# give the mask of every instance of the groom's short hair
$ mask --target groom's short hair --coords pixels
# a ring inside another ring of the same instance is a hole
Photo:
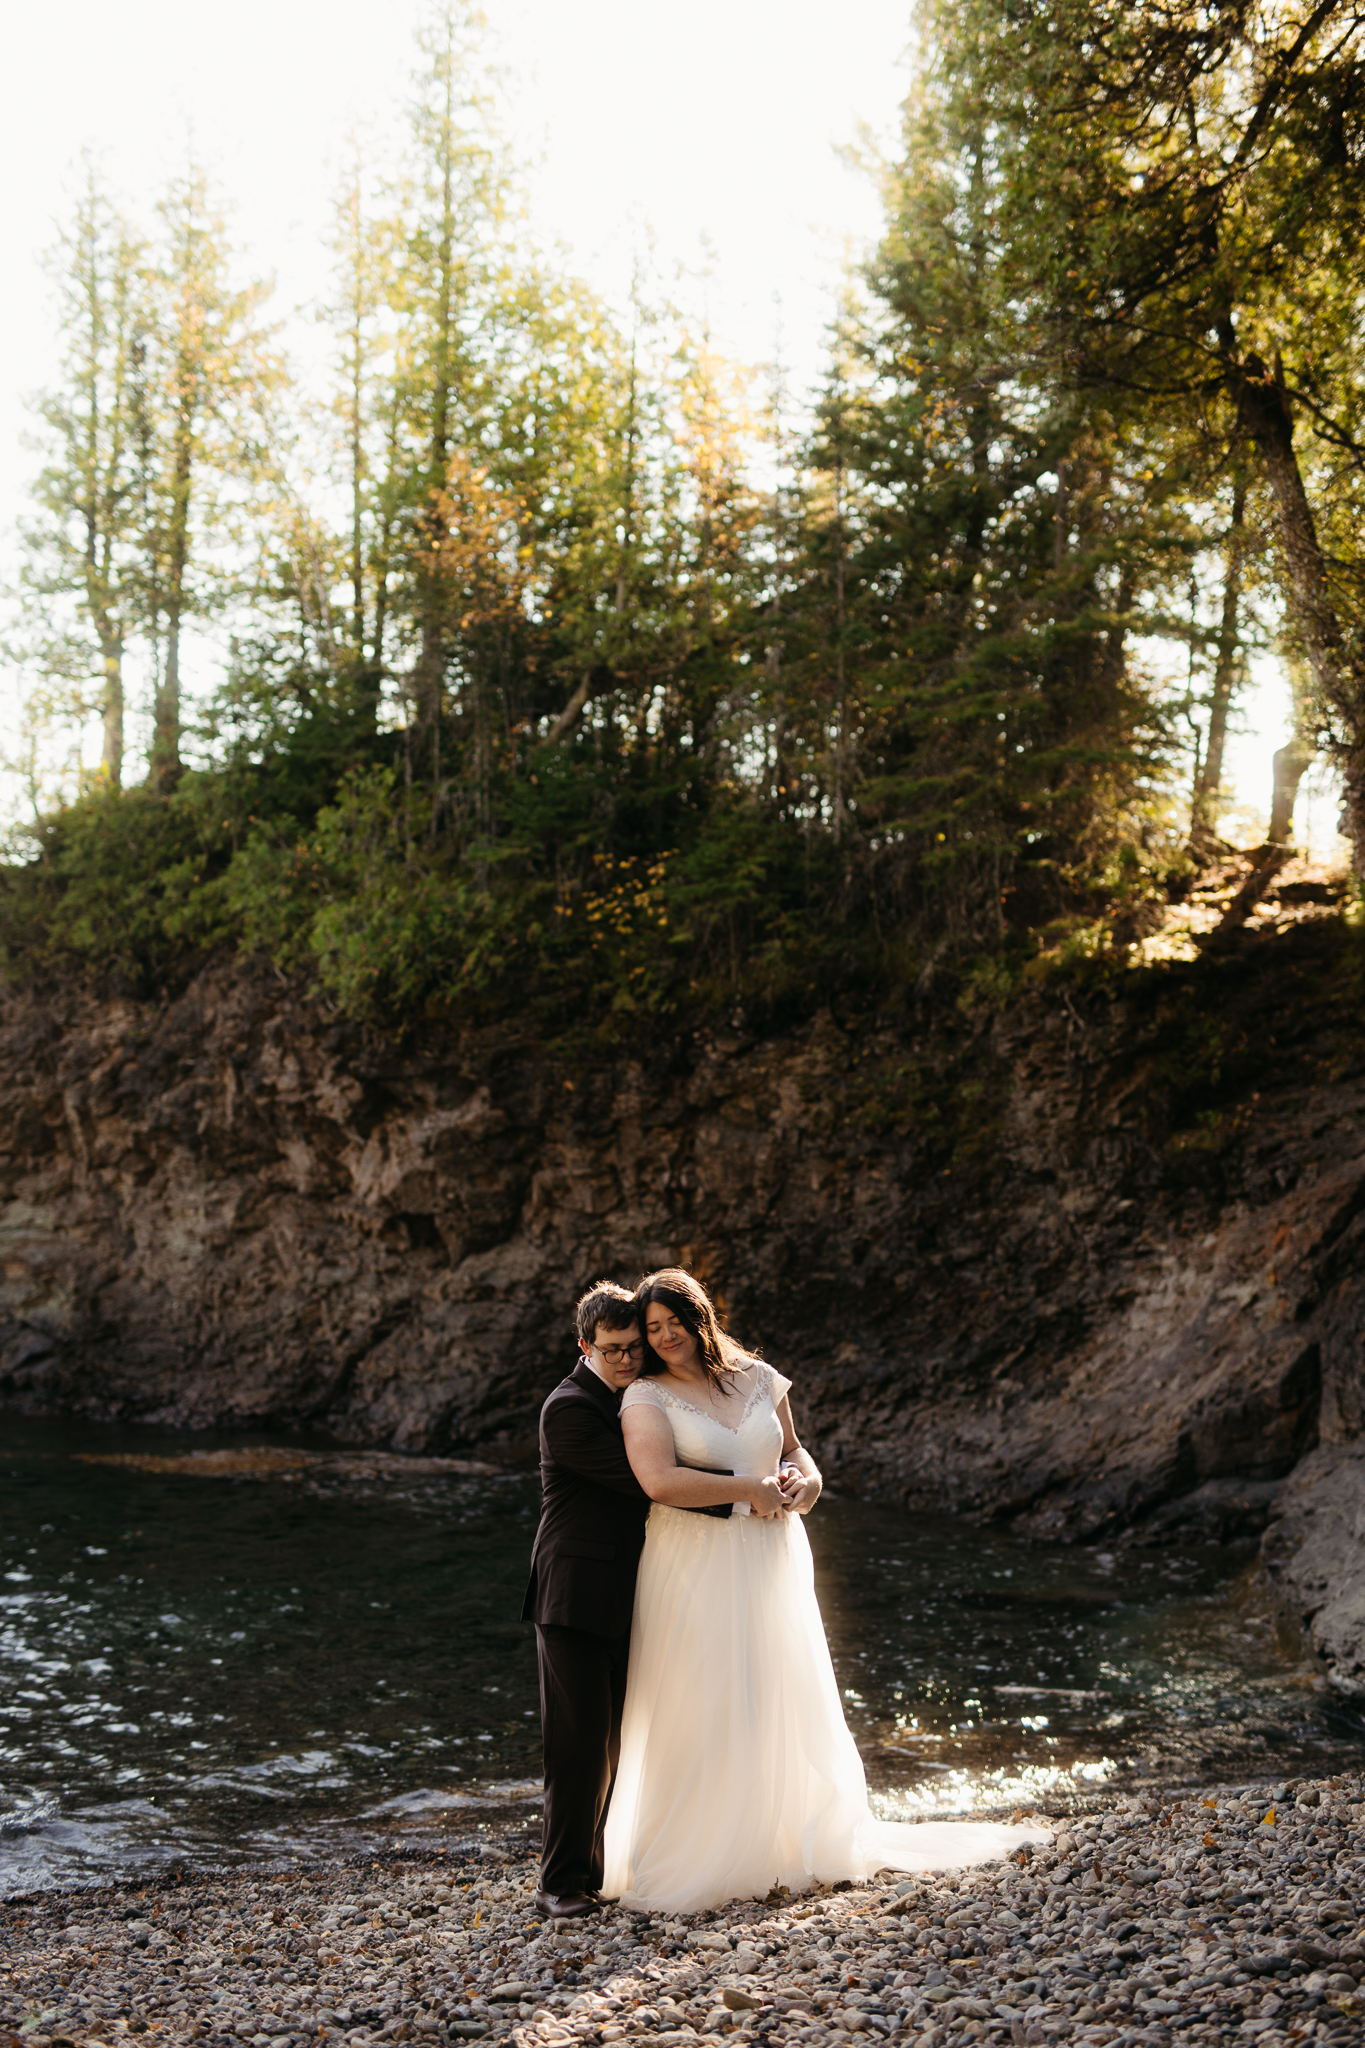
[[[577,1303],[575,1314],[577,1333],[580,1339],[592,1344],[599,1323],[613,1330],[624,1330],[639,1319],[633,1293],[615,1283],[600,1281],[587,1291]]]

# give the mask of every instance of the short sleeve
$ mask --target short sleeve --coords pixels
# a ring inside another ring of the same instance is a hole
[[[622,1397],[621,1408],[622,1414],[628,1407],[648,1405],[660,1410],[666,1409],[666,1402],[662,1391],[651,1384],[648,1379],[639,1379],[626,1388]]]
[[[768,1374],[770,1399],[775,1407],[790,1390],[792,1382],[767,1365],[766,1370]]]

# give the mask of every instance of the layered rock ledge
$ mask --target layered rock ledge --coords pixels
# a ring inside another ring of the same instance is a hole
[[[273,975],[220,966],[161,1002],[10,993],[0,1013],[0,1403],[195,1426],[322,1425],[342,1441],[529,1463],[538,1403],[569,1363],[568,1305],[589,1281],[682,1260],[717,1288],[736,1330],[795,1378],[798,1415],[833,1484],[1079,1540],[1254,1540],[1302,1458],[1357,1445],[1365,1431],[1365,1060],[1359,1042],[1355,934],[1321,923],[1182,969],[1089,989],[1044,988],[1004,1013],[923,1010],[844,1019],[832,1011],[765,1033],[741,1016],[624,1051],[552,1050],[524,1033],[430,1028],[397,1046],[331,1020]],[[1277,1580],[1344,1692],[1365,1686],[1360,1541],[1315,1547],[1313,1591],[1287,1565],[1306,1515],[1286,1509],[1276,1522]],[[1312,1466],[1318,1503],[1340,1490],[1345,1527],[1353,1462]]]

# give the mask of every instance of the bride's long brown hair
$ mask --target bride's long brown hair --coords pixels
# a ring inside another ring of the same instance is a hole
[[[747,1355],[722,1329],[716,1309],[702,1284],[682,1268],[670,1268],[647,1275],[637,1286],[634,1306],[646,1341],[642,1376],[662,1373],[668,1369],[648,1343],[646,1323],[647,1307],[654,1302],[669,1309],[697,1341],[701,1365],[709,1381],[724,1393],[727,1379],[742,1367]]]

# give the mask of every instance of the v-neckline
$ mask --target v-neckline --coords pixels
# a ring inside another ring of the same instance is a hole
[[[738,1436],[760,1391],[762,1383],[757,1365],[745,1369],[753,1372],[753,1384],[738,1421],[734,1426],[725,1423],[712,1409],[687,1400],[666,1385],[659,1385],[657,1376],[655,1382],[664,1398],[689,1411],[713,1421],[728,1433]]]

